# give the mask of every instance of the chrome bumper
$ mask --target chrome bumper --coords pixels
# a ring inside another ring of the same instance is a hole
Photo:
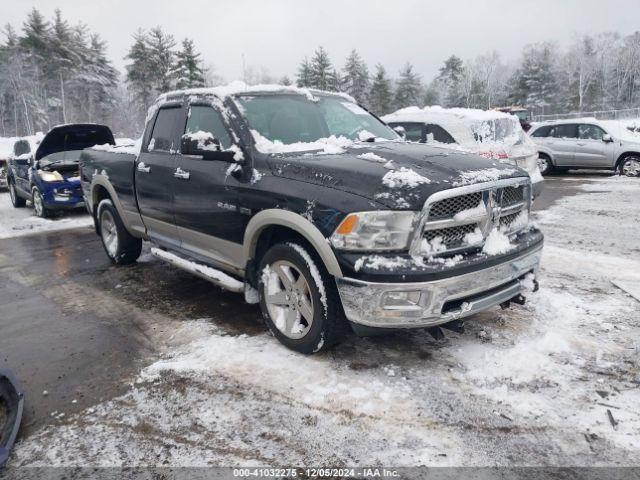
[[[347,319],[351,322],[369,327],[388,328],[414,328],[434,326],[471,315],[509,300],[523,291],[525,286],[518,280],[530,272],[536,275],[540,263],[542,247],[532,252],[529,252],[509,261],[481,270],[435,281],[412,283],[376,283],[347,278],[336,278],[339,293]],[[389,292],[421,292],[418,304],[411,306],[395,307],[385,306],[384,300]]]

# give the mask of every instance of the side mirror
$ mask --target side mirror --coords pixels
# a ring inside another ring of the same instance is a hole
[[[404,127],[402,126],[397,126],[393,128],[394,131],[404,139],[406,139],[406,131]]]
[[[181,154],[186,155],[200,156],[203,160],[234,161],[234,151],[226,150],[222,149],[219,139],[215,138],[211,133],[200,131],[193,133],[189,133],[182,136],[181,141]]]
[[[602,136],[602,141],[606,143],[609,143],[614,141],[611,135],[610,134],[606,134]]]

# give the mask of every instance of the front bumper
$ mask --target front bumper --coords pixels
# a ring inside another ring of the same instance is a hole
[[[376,328],[415,328],[435,326],[468,316],[504,302],[516,296],[526,288],[521,281],[527,274],[537,274],[543,246],[536,248],[511,259],[484,269],[431,281],[406,283],[383,283],[344,278],[336,278],[339,293],[347,319],[355,324]],[[416,306],[399,309],[384,306],[384,299],[392,292],[420,292],[420,300]]]
[[[48,184],[42,189],[43,199],[46,208],[52,210],[69,210],[77,208],[83,208],[85,205],[81,187],[79,182],[75,181],[67,181]]]

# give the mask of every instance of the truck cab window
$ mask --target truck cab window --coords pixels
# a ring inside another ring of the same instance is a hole
[[[148,145],[148,151],[164,151],[169,152],[176,148],[177,143],[175,137],[176,122],[181,111],[180,107],[173,107],[169,108],[164,108],[159,110],[152,132],[151,138]]]
[[[195,133],[201,131],[210,133],[219,140],[223,149],[228,149],[232,144],[231,139],[224,125],[221,115],[211,107],[194,105],[190,107],[190,113],[186,124],[185,133]]]

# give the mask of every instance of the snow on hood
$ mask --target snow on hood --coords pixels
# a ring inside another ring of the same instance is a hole
[[[323,151],[318,154],[290,154],[270,155],[267,159],[274,176],[320,185],[358,195],[395,209],[405,209],[420,210],[429,195],[438,191],[462,185],[493,181],[503,178],[520,177],[527,175],[522,170],[468,153],[422,144],[389,141],[382,143],[365,143],[343,147],[339,154],[328,154]]]

